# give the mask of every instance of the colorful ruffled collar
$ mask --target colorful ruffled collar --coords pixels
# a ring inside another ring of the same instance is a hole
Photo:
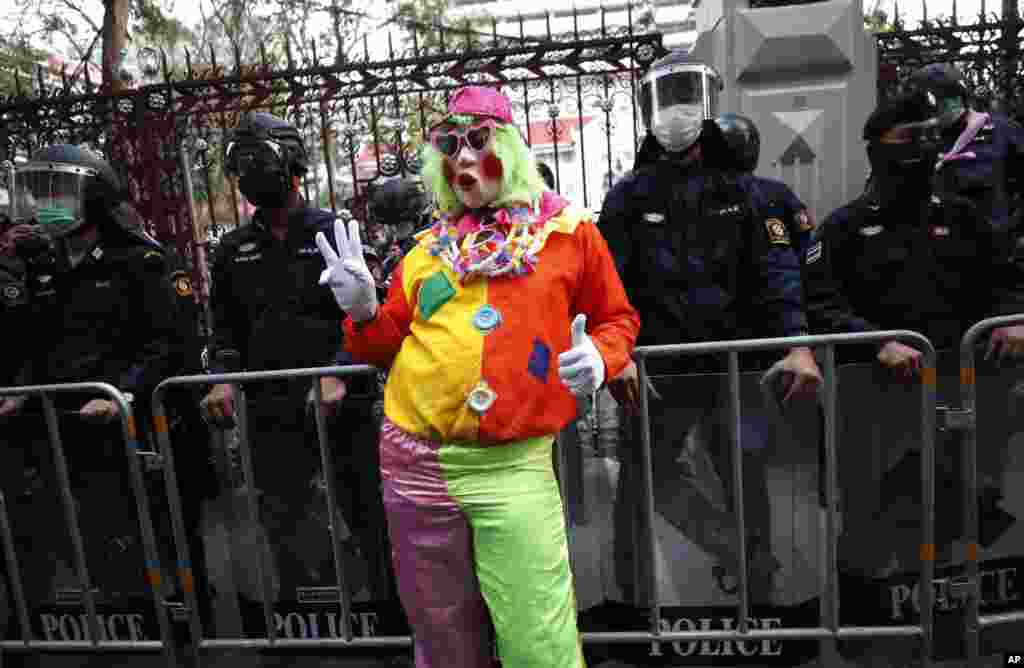
[[[471,211],[463,210],[453,215],[444,212],[431,227],[417,236],[419,243],[432,255],[441,259],[458,277],[464,283],[477,276],[525,275],[535,270],[538,255],[550,234],[558,226],[550,223],[569,203],[553,192],[545,191],[536,207],[512,207]]]

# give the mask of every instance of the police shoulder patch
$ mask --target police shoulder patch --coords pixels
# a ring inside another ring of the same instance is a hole
[[[765,226],[767,231],[770,243],[774,245],[790,245],[789,233],[784,223],[779,218],[768,218],[765,222]]]
[[[180,297],[187,297],[192,296],[193,292],[191,281],[187,273],[183,271],[177,271],[172,274],[172,281],[176,294]]]

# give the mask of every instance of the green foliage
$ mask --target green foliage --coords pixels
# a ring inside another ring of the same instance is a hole
[[[866,29],[872,33],[891,32],[895,29],[893,24],[889,21],[886,12],[880,9],[877,9],[870,13],[865,13],[864,18],[864,24]]]
[[[47,59],[47,53],[28,44],[27,40],[12,41],[0,38],[0,94],[5,96],[14,95],[16,91],[15,76],[20,79],[22,92],[26,93],[32,91],[35,77],[36,64]]]
[[[194,37],[194,33],[177,19],[166,15],[158,0],[133,0],[130,6],[131,12],[133,36],[137,40],[141,38],[155,46],[171,47],[190,42]]]
[[[487,20],[463,18],[453,22],[445,19],[445,14],[448,7],[448,0],[401,0],[395,13],[395,22],[404,25],[410,32],[415,33],[417,45],[420,50],[439,50],[443,45],[446,50],[471,50],[479,47],[485,31],[489,26]]]

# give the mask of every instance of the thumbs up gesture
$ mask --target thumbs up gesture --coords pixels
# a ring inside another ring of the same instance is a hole
[[[571,325],[572,347],[567,351],[559,354],[559,375],[562,381],[576,397],[590,395],[603,384],[605,376],[605,363],[599,352],[586,332],[587,315],[577,314]]]

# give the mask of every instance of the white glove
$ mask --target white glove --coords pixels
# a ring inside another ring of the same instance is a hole
[[[348,232],[345,231],[345,223],[340,220],[334,221],[335,242],[338,252],[333,249],[322,232],[318,232],[315,239],[326,264],[326,269],[320,274],[319,285],[326,285],[330,287],[339,306],[357,322],[371,320],[375,316],[378,304],[374,279],[368,268],[364,258],[358,227],[358,221],[353,219],[348,222]]]
[[[603,384],[605,376],[605,363],[599,352],[586,332],[586,314],[577,314],[571,326],[572,346],[570,350],[559,354],[559,375],[563,382],[576,397],[587,396],[594,392]]]

